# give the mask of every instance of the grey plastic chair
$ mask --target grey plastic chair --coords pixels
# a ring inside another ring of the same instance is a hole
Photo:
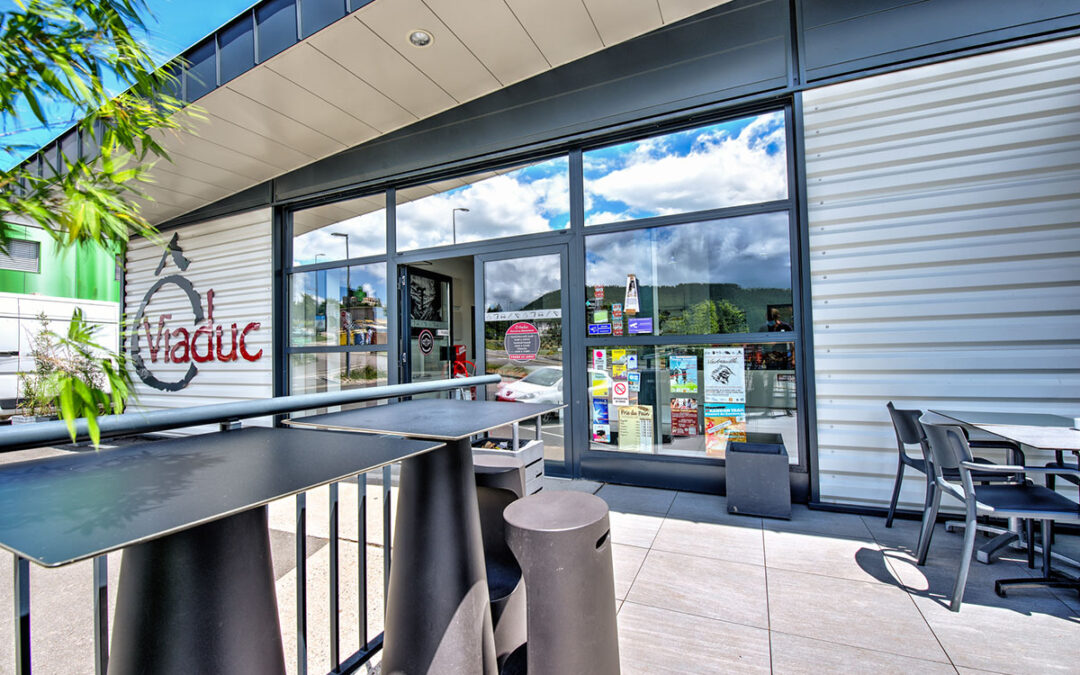
[[[961,605],[975,542],[975,520],[980,514],[1042,522],[1043,577],[999,580],[995,585],[995,591],[1003,597],[1005,586],[1046,586],[1078,588],[1077,582],[1054,576],[1050,567],[1052,523],[1056,521],[1080,522],[1080,505],[1044,487],[1030,484],[1022,477],[1027,473],[1080,475],[1077,470],[1011,465],[987,465],[974,462],[968,440],[959,426],[922,423],[932,457],[931,466],[937,488],[924,520],[918,553],[919,565],[924,564],[939,506],[941,492],[950,494],[964,503],[966,525],[960,565],[953,590],[950,609],[957,612]],[[976,486],[972,476],[976,470],[982,473],[991,472],[1021,476],[1021,482]],[[958,470],[959,485],[949,481],[943,473],[948,470]]]

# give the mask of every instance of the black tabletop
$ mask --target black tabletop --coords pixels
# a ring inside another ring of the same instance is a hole
[[[459,440],[512,423],[529,419],[563,408],[561,404],[535,404],[489,401],[466,401],[454,399],[416,399],[398,403],[290,419],[285,424],[330,430],[398,434],[415,438],[442,440]]]
[[[361,437],[351,434],[255,427],[10,464],[0,467],[0,547],[48,567],[70,563],[202,524],[284,497],[441,447],[438,443],[382,436]]]

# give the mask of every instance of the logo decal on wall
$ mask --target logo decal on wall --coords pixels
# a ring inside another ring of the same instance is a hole
[[[192,264],[183,254],[178,242],[178,234],[174,234],[155,271],[158,278],[144,296],[134,320],[131,341],[131,357],[138,377],[148,386],[164,391],[178,391],[188,386],[198,372],[197,364],[216,360],[226,362],[242,359],[253,362],[259,360],[263,354],[262,348],[253,354],[248,351],[246,341],[248,334],[261,328],[260,322],[249,322],[241,330],[236,322],[228,328],[214,323],[214,289],[206,290],[206,311],[204,315],[202,299],[190,280],[178,273],[160,277],[170,257],[182,273]],[[194,318],[194,331],[182,326],[171,330],[166,325],[172,314],[163,313],[158,316],[155,333],[147,314],[148,305],[159,290],[170,284],[180,289],[188,298]],[[140,340],[145,333],[150,363],[189,363],[188,369],[179,380],[168,382],[162,381],[151,372],[141,351]]]

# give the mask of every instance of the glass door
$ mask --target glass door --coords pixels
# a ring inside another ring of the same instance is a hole
[[[443,379],[449,377],[449,363],[451,358],[452,314],[451,308],[452,280],[448,277],[412,267],[403,267],[400,272],[402,279],[401,287],[402,325],[401,335],[403,342],[403,382],[414,382]]]
[[[567,297],[565,286],[567,258],[565,245],[509,253],[484,255],[477,258],[477,303],[483,312],[477,312],[477,333],[483,336],[483,372],[500,375],[501,383],[488,386],[486,394],[489,400],[532,403],[564,403],[564,391],[570,392],[566,355],[569,351],[568,334],[564,331]],[[570,467],[567,449],[569,408],[544,417],[541,431],[547,472],[568,475]],[[528,437],[533,425],[523,425],[522,437]]]

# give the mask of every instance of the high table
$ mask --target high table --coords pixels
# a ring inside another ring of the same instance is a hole
[[[386,611],[382,665],[383,673],[480,673],[495,675],[496,659],[470,441],[471,436],[561,409],[561,405],[439,399],[416,399],[411,401],[287,420],[287,424],[326,430],[396,434],[416,438],[446,441],[445,449],[409,459],[401,464],[398,503]]]
[[[57,567],[124,548],[109,666],[110,674],[225,672],[229,673],[285,673],[265,505],[269,502],[443,447],[441,443],[290,429],[248,428],[10,464],[0,468],[0,546],[45,567]]]
[[[957,422],[966,427],[988,433],[1010,441],[1041,450],[1058,451],[1072,451],[1080,457],[1080,431],[1073,428],[1074,420],[1067,417],[1052,414],[976,411],[936,410],[930,412]],[[1020,541],[1020,535],[1012,526],[1009,531],[999,535],[977,550],[976,557],[980,562],[989,563],[1002,548]],[[1054,552],[1054,557],[1078,566],[1077,561]]]

